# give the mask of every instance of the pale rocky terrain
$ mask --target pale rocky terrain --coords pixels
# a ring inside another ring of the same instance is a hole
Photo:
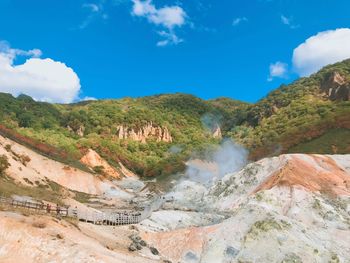
[[[10,165],[7,171],[8,176],[25,185],[30,186],[37,185],[38,183],[44,185],[48,183],[48,180],[52,181],[68,189],[88,194],[103,196],[103,195],[111,197],[116,196],[120,197],[131,198],[132,196],[118,187],[117,185],[110,180],[97,176],[94,174],[86,172],[47,158],[15,142],[1,136],[0,137],[0,155],[7,155]],[[103,159],[97,156],[92,153],[85,158],[91,157],[96,164],[112,169]],[[29,160],[24,163],[20,160],[22,155]]]
[[[129,252],[127,248],[129,241],[128,236],[133,232],[127,227],[120,227],[116,228],[104,226],[96,226],[80,222],[78,227],[64,220],[58,220],[50,217],[42,216],[26,216],[16,213],[4,212],[0,212],[0,262],[8,263],[25,262],[86,262],[143,263],[159,262],[159,257],[153,255],[145,249],[141,251],[144,255]]]
[[[227,175],[208,189],[197,183],[185,181],[176,186],[173,193],[168,194],[168,201],[163,207],[169,210],[162,216],[158,213],[157,218],[158,230],[149,222],[141,236],[156,248],[172,262],[350,262],[350,155],[323,156],[319,155],[301,155],[286,155],[265,159],[248,165],[239,172]],[[207,214],[221,215],[227,218],[218,224],[214,219],[209,225],[205,216],[201,222],[196,222],[196,216],[188,217],[187,212],[183,212],[181,217],[179,210],[201,211]],[[178,210],[172,214],[171,209]],[[205,222],[207,226],[200,226]],[[147,231],[151,227],[153,231]],[[187,223],[188,227],[183,226]]]
[[[116,227],[95,225],[20,212],[0,211],[0,262],[181,262],[185,263],[204,262],[350,262],[350,155],[316,155],[294,154],[264,159],[247,165],[239,171],[220,177],[214,164],[197,160],[190,162],[191,166],[210,170],[212,174],[218,174],[217,180],[205,184],[184,179],[177,181],[170,192],[158,197],[148,189],[146,184],[132,174],[126,175],[127,170],[115,170],[128,177],[120,180],[109,179],[76,169],[48,159],[30,150],[0,136],[0,153],[8,156],[11,165],[7,171],[8,175],[19,183],[34,187],[36,180],[44,183],[50,180],[68,189],[94,195],[97,201],[104,202],[113,208],[120,202],[132,202],[147,208],[147,218],[137,225]],[[92,210],[100,208],[87,204],[83,204],[68,196],[65,202],[80,209]],[[96,165],[108,165],[101,157],[90,151],[89,158],[90,168]],[[135,251],[129,251],[131,244],[136,245],[143,240],[146,245]],[[31,157],[24,164],[18,156],[23,155]],[[152,253],[152,246],[160,253]]]

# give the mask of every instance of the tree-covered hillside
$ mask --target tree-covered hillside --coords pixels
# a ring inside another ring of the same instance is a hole
[[[207,102],[193,96],[184,94],[162,95],[134,99],[128,98],[117,100],[111,100],[91,101],[68,105],[54,105],[37,102],[26,96],[13,97],[7,94],[1,94],[0,98],[1,104],[1,123],[7,127],[25,136],[65,151],[70,158],[79,160],[87,149],[91,148],[97,151],[112,164],[116,165],[120,161],[139,174],[149,176],[172,173],[183,170],[185,160],[194,152],[200,153],[202,149],[206,149],[210,145],[217,144],[219,140],[212,137],[212,132],[209,126],[204,124],[203,115],[214,123],[217,116],[223,115],[221,110],[214,107]],[[168,129],[173,141],[172,143],[161,141],[151,137],[144,143],[131,139],[119,139],[118,130],[121,125],[130,129],[137,131],[150,123],[154,126]]]
[[[220,98],[208,101],[186,94],[169,94],[138,98],[126,98],[114,100],[87,101],[68,105],[37,102],[24,95],[15,98],[8,94],[0,94],[0,133],[10,136],[48,155],[59,156],[64,159],[78,161],[89,148],[94,149],[116,167],[119,161],[140,175],[151,176],[174,173],[184,169],[184,161],[194,154],[198,154],[219,143],[221,134],[225,137],[230,137],[249,148],[252,159],[285,152],[304,152],[341,153],[350,152],[350,141],[349,137],[350,119],[349,85],[350,81],[350,60],[326,67],[308,78],[302,78],[287,86],[283,85],[255,104],[250,104],[226,98]]]
[[[307,78],[302,78],[287,86],[283,85],[280,88],[273,91],[264,98],[255,104],[250,106],[245,113],[246,115],[239,124],[230,129],[227,134],[246,146],[251,150],[253,159],[260,158],[267,155],[293,151],[291,149],[305,149],[305,152],[315,153],[320,152],[324,152],[324,147],[317,147],[315,143],[313,148],[303,148],[302,145],[310,142],[334,129],[350,129],[350,59],[336,64],[328,66]],[[334,145],[329,145],[328,149],[334,149],[327,153],[343,153],[350,152],[350,138],[348,138]],[[339,151],[335,149],[344,149]],[[299,144],[300,148],[296,148]]]

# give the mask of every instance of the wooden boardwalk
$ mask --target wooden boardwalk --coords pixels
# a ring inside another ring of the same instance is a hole
[[[66,207],[57,205],[53,206],[42,201],[35,201],[19,200],[11,198],[0,197],[0,205],[14,208],[14,209],[18,208],[30,211],[37,214],[44,214],[55,215],[61,217],[65,217],[74,218],[81,221],[98,225],[105,225],[112,226],[123,225],[136,224],[140,222],[145,218],[145,214],[143,212],[133,211],[124,211],[122,212],[118,211],[111,213],[106,213],[98,211],[82,211],[78,209],[74,208]]]

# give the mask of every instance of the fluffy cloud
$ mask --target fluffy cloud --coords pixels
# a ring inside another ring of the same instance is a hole
[[[157,42],[157,46],[166,46],[171,44],[175,44],[175,45],[180,43],[184,41],[180,38],[178,38],[178,36],[171,31],[169,32],[163,31],[161,31],[157,33],[165,39]]]
[[[157,9],[151,0],[142,1],[140,0],[132,0],[133,4],[132,15],[146,18],[149,22],[158,26],[164,27],[167,31],[161,31],[157,33],[165,39],[157,43],[158,46],[165,46],[171,44],[180,44],[183,40],[178,37],[174,32],[174,27],[181,27],[185,25],[187,16],[185,11],[179,6],[166,6],[162,8]]]
[[[279,61],[277,62],[272,64],[271,63],[269,68],[270,72],[270,75],[268,79],[268,81],[272,81],[274,77],[285,77],[287,73],[288,69],[288,65],[285,63],[279,62]]]
[[[350,58],[350,28],[342,28],[340,29],[332,30],[321,32],[316,35],[309,38],[303,43],[296,48],[293,53],[293,66],[297,73],[302,76],[307,76],[317,71],[322,68],[322,67],[345,59]]]
[[[67,67],[64,63],[55,61],[49,58],[43,59],[40,58],[42,51],[35,49],[28,51],[10,48],[8,44],[4,42],[0,42],[0,92],[10,93],[16,96],[22,93],[32,96],[35,100],[43,101],[65,103],[69,103],[77,99],[80,89],[80,81],[76,73],[71,68]],[[23,64],[15,65],[14,60],[19,56],[30,56]]]

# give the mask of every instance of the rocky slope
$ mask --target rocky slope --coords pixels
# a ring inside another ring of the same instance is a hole
[[[6,176],[10,181],[5,178],[0,176],[0,184],[4,185],[5,183],[13,185],[13,189],[5,189],[0,185],[0,195],[15,193],[23,190],[15,186],[18,185],[26,188],[25,193],[35,192],[36,190],[51,190],[53,194],[58,196],[53,199],[66,199],[74,198],[82,194],[88,197],[98,196],[100,199],[114,200],[114,202],[128,201],[134,196],[121,188],[118,184],[122,182],[113,181],[116,177],[119,179],[124,178],[125,174],[131,178],[136,178],[128,170],[124,168],[124,173],[118,172],[113,168],[107,165],[106,161],[101,158],[97,158],[98,162],[92,164],[102,165],[106,165],[106,173],[109,172],[107,177],[105,173],[103,176],[92,172],[86,172],[47,158],[9,139],[0,136],[0,156],[6,156],[9,163],[9,167],[6,171]],[[40,191],[38,191],[36,198],[40,199]]]
[[[65,221],[43,216],[32,216],[0,211],[0,261],[5,263],[22,262],[94,262],[99,263],[104,262],[123,263],[127,262],[138,263],[145,263],[160,262],[160,258],[151,254],[149,251],[143,251],[143,256],[134,253],[130,253],[127,248],[129,241],[128,235],[132,235],[132,231],[125,227],[121,227],[116,230],[110,227],[93,226],[89,224],[81,223],[74,225]]]
[[[119,165],[119,170],[112,166],[105,160],[95,151],[91,149],[88,149],[84,156],[80,159],[80,162],[88,167],[93,171],[91,172],[96,172],[102,175],[103,175],[117,179],[121,179],[124,177],[136,177],[136,175],[129,170],[124,167],[120,162]]]
[[[39,202],[53,206],[70,207],[78,210],[79,215],[94,212],[125,211],[126,208],[135,211],[135,205],[130,205],[130,201],[137,202],[142,206],[141,198],[149,193],[142,182],[123,166],[121,172],[130,177],[116,180],[111,176],[100,175],[83,171],[49,159],[15,142],[0,136],[0,162],[6,160],[9,164],[5,170],[0,170],[0,197],[10,197],[17,200]],[[5,205],[0,202],[0,262],[106,262],[162,262],[162,257],[153,254],[147,246],[137,253],[131,253],[128,248],[131,242],[129,236],[134,234],[135,230],[127,226],[115,227],[96,225],[79,222],[75,219],[52,216],[41,215],[31,210]],[[98,162],[93,164],[105,164],[104,160],[95,153],[90,153]],[[144,193],[139,193],[142,188]]]
[[[237,173],[227,175],[208,189],[202,185],[192,182],[182,182],[167,196],[168,200],[163,206],[168,212],[158,212],[157,220],[143,222],[144,228],[143,238],[156,247],[173,262],[349,262],[350,252],[350,155],[341,156],[300,155],[284,155],[250,164]],[[211,224],[208,224],[208,216],[203,216],[203,220],[196,221],[195,216],[188,217],[184,211],[181,217],[178,212],[171,214],[172,209],[189,210],[196,214],[201,213],[224,216],[226,219],[218,223],[219,218],[211,218]],[[154,226],[156,221],[159,229]]]

